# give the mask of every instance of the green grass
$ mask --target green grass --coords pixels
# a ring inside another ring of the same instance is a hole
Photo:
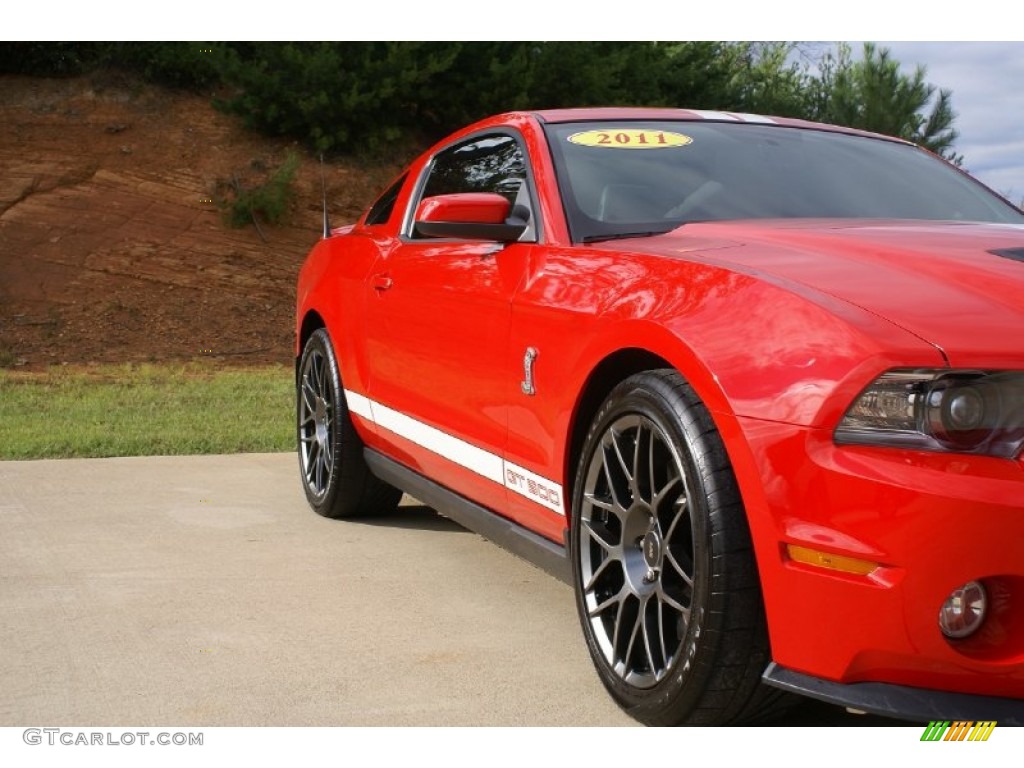
[[[294,403],[293,372],[285,366],[219,369],[211,364],[185,363],[52,368],[44,373],[0,371],[0,459],[22,459],[289,451],[294,449]]]

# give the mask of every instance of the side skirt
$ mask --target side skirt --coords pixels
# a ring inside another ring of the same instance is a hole
[[[416,498],[466,528],[477,533],[514,554],[530,562],[566,584],[571,584],[571,571],[566,549],[444,487],[367,447],[363,453],[368,466],[377,477]]]

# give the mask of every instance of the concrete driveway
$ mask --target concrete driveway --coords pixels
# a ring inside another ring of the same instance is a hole
[[[360,522],[323,520],[307,508],[291,453],[227,456],[130,458],[0,463],[0,725],[519,725],[631,725],[602,689],[586,655],[569,587],[409,499],[397,514]],[[853,718],[820,706],[804,722],[879,724],[876,718]]]

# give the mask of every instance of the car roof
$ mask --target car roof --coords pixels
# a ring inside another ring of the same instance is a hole
[[[911,144],[904,139],[856,129],[792,118],[768,116],[739,112],[693,109],[618,107],[593,108],[553,109],[532,111],[532,115],[543,123],[562,123],[605,120],[659,120],[724,122],[772,125],[829,131],[890,140]]]

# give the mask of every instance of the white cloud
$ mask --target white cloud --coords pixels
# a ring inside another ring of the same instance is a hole
[[[964,167],[996,191],[1010,194],[1016,203],[1024,194],[1024,130],[1019,122],[1024,112],[1024,90],[1019,85],[1024,82],[1024,42],[881,42],[910,74],[918,63],[926,67],[926,81],[941,88],[952,90],[952,106],[957,115],[955,126],[960,135],[955,148],[964,158]]]

